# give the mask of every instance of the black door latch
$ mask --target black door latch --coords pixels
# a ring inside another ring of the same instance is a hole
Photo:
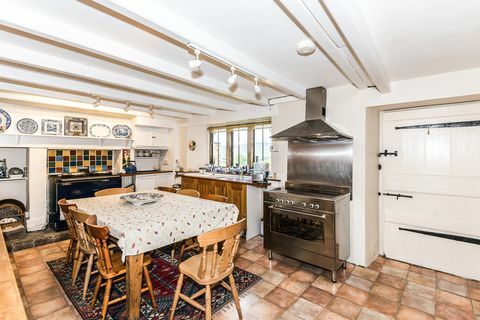
[[[396,197],[397,201],[400,197],[407,198],[412,198],[414,197],[410,195],[406,195],[398,193],[399,194],[384,193],[378,192],[378,195],[381,196],[382,194],[386,196],[389,196]]]

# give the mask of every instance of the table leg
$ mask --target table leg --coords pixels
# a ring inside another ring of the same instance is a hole
[[[139,318],[141,295],[142,276],[143,268],[143,253],[140,254],[126,257],[126,275],[127,307],[127,316],[129,320],[138,320]]]

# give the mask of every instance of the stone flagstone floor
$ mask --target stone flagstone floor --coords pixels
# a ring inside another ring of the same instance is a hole
[[[337,283],[332,283],[329,278],[329,272],[288,258],[276,255],[272,261],[268,260],[260,236],[242,243],[236,261],[237,266],[262,277],[262,281],[241,296],[241,303],[244,320],[263,320],[278,319],[284,320],[351,319],[368,320],[387,319],[416,320],[429,319],[444,320],[469,319],[480,320],[480,282],[474,281],[380,257],[367,268],[348,264],[346,271],[342,272]],[[26,309],[30,319],[81,319],[79,315],[46,265],[46,261],[57,259],[65,255],[68,242],[64,241],[12,253],[11,259]],[[215,320],[238,319],[233,303],[213,315]]]

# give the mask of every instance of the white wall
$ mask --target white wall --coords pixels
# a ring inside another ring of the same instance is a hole
[[[238,122],[269,117],[276,113],[276,107],[262,107],[247,105],[241,106],[239,110],[234,112],[224,111],[219,111],[208,117],[202,116],[191,117],[187,122],[180,124],[179,133],[179,140],[180,146],[177,154],[181,166],[189,170],[198,170],[199,167],[203,166],[209,162],[208,127],[211,126],[225,124],[233,122]],[[191,140],[196,141],[197,145],[195,152],[188,149],[188,144]]]
[[[380,109],[385,107],[384,105],[409,103],[418,104],[425,100],[438,99],[446,99],[454,97],[474,95],[480,94],[480,68],[401,81],[393,82],[391,92],[387,94],[380,94],[374,89],[358,90],[352,86],[345,86],[328,89],[327,97],[327,119],[354,137],[353,200],[351,207],[351,261],[363,265],[369,264],[378,253],[378,243],[372,242],[370,233],[376,233],[378,239],[378,231],[372,230],[366,226],[378,225],[378,213],[373,210],[366,212],[366,193],[368,181],[366,177],[367,165],[371,165],[365,160],[375,158],[370,154],[366,154],[367,144],[373,142],[366,139],[367,133],[366,120],[367,108],[371,107]],[[378,144],[376,148],[368,148],[369,152],[378,152]],[[370,240],[366,242],[368,231]]]
[[[8,185],[9,194],[0,192],[0,198],[17,198],[25,203],[28,195],[28,205],[29,217],[27,224],[28,232],[44,228],[47,222],[47,186],[48,182],[47,173],[47,148],[54,148],[82,148],[87,149],[92,148],[109,149],[113,146],[121,149],[123,144],[100,145],[96,139],[89,140],[67,137],[61,139],[51,140],[41,137],[41,119],[54,119],[64,121],[64,116],[84,117],[88,118],[89,126],[96,123],[106,124],[111,127],[118,124],[125,124],[131,127],[135,132],[135,125],[169,128],[175,128],[179,122],[174,120],[161,118],[149,118],[143,117],[138,119],[102,114],[94,111],[82,113],[39,107],[21,106],[6,103],[2,103],[0,107],[9,113],[12,119],[12,124],[3,137],[0,133],[0,145],[10,145],[13,135],[18,134],[16,123],[22,118],[32,118],[38,123],[39,129],[34,135],[36,139],[33,147],[28,148],[28,166],[26,160],[25,149],[0,148],[0,158],[8,158],[7,166],[11,167],[16,166],[22,168],[27,166],[29,171],[29,177],[28,182],[3,182],[0,188],[4,188]],[[117,168],[121,165],[120,152],[115,152]],[[171,144],[176,142],[175,138],[171,138]],[[15,157],[22,153],[23,157]],[[12,197],[16,194],[21,194],[17,197]],[[176,152],[174,147],[171,152]],[[173,131],[177,129],[168,129]],[[27,139],[29,137],[21,137]]]
[[[39,107],[21,106],[2,103],[0,107],[9,113],[12,119],[12,124],[6,132],[8,134],[15,134],[19,133],[16,127],[16,122],[22,118],[30,118],[36,121],[39,127],[38,130],[34,135],[41,135],[41,120],[46,119],[61,120],[63,124],[64,116],[83,117],[88,118],[88,125],[97,124],[105,124],[111,127],[117,124],[124,124],[132,126],[132,121],[130,118],[120,117],[114,117],[106,115],[92,114],[78,112],[62,111],[63,110],[50,109]]]

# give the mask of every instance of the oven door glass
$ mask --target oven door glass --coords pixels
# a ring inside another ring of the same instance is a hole
[[[270,230],[276,233],[308,241],[312,243],[324,244],[325,236],[325,226],[326,220],[325,215],[317,215],[299,212],[276,207],[271,207],[271,219]]]

